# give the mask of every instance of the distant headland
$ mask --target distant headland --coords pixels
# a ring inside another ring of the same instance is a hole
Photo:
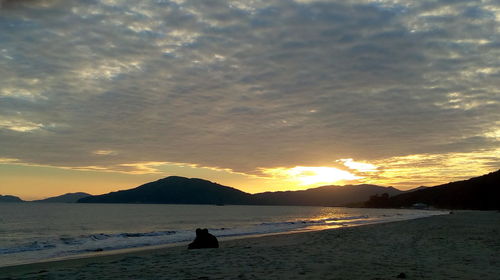
[[[402,191],[395,188],[367,184],[339,186],[331,185],[297,191],[266,192],[254,194],[247,193],[234,188],[222,185],[202,179],[171,176],[141,185],[133,189],[123,190],[95,196],[85,193],[72,193],[33,202],[96,203],[176,204],[250,205],[335,206],[385,208],[410,208],[416,205],[434,208],[453,209],[500,210],[500,170],[488,174],[466,180],[453,182],[432,187],[421,187],[406,191]],[[23,202],[19,197],[5,195],[0,197],[0,202]]]

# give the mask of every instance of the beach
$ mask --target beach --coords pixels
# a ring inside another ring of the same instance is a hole
[[[404,279],[500,279],[500,212],[458,211],[451,214],[404,221],[301,233],[285,234],[233,240],[221,240],[219,249],[187,250],[185,245],[181,246],[111,255],[0,268],[0,279]]]

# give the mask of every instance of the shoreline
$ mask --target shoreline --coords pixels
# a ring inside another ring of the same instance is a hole
[[[103,258],[123,255],[147,253],[170,248],[181,247],[186,247],[192,240],[184,241],[155,245],[117,249],[104,251],[89,252],[75,255],[71,255],[40,260],[31,262],[10,264],[3,266],[0,265],[0,270],[12,268],[20,266],[27,266],[48,264],[61,262],[82,260],[96,258]],[[217,237],[220,242],[226,242],[236,240],[252,239],[270,236],[275,236],[293,234],[306,233],[320,231],[337,230],[341,228],[345,228],[366,226],[380,224],[399,222],[409,220],[419,219],[431,217],[437,215],[448,215],[442,210],[428,210],[434,212],[441,212],[441,214],[434,214],[427,216],[401,220],[378,220],[371,222],[357,224],[339,225],[323,225],[311,226],[285,231],[262,233],[257,233],[245,235],[221,236]]]
[[[76,261],[96,258],[105,258],[109,257],[136,254],[145,254],[156,251],[167,250],[170,248],[175,248],[179,247],[187,249],[187,245],[193,241],[185,241],[170,243],[159,245],[155,245],[140,247],[136,247],[96,252],[90,252],[83,254],[71,255],[63,257],[53,258],[32,262],[15,264],[3,266],[0,266],[0,271],[3,269],[8,269],[23,266],[32,266],[56,263],[70,261]],[[363,224],[357,224],[346,226],[326,227],[328,226],[317,226],[308,228],[296,229],[289,231],[276,232],[241,235],[222,237],[217,237],[220,242],[225,242],[237,240],[241,240],[283,235],[306,233],[319,231],[334,230],[344,227],[355,227],[386,223],[400,222],[398,221],[387,221],[383,222],[379,222]],[[428,217],[419,217],[418,219]]]
[[[174,246],[166,248],[149,249],[126,253],[41,263],[20,265],[0,268],[0,279],[37,279],[41,278],[60,279],[118,279],[122,278],[145,279],[282,279],[395,279],[400,273],[404,273],[408,279],[496,279],[500,273],[500,241],[497,237],[500,233],[500,212],[454,211],[454,214],[433,216],[401,221],[307,232],[292,233],[221,241],[219,249],[188,250],[185,246]]]

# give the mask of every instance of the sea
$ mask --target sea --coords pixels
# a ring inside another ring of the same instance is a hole
[[[185,245],[195,238],[195,228],[206,228],[221,241],[254,236],[318,230],[406,220],[448,213],[439,211],[401,209],[367,209],[331,207],[281,206],[192,205],[132,204],[83,204],[43,203],[1,203],[0,208],[0,267],[23,264],[120,252],[133,249],[152,248],[160,246]]]

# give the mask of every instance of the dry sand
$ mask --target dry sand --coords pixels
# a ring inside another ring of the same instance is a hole
[[[500,212],[459,211],[453,214],[406,221],[347,228],[226,241],[221,242],[221,249],[188,250],[184,247],[176,247],[110,256],[0,268],[0,279],[398,279],[401,273],[408,279],[500,279]]]

